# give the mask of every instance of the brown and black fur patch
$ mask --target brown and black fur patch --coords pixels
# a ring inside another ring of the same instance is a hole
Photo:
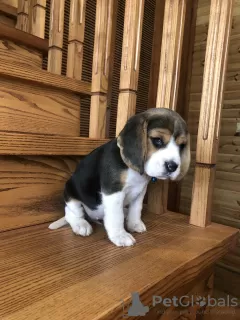
[[[181,144],[186,143],[188,134],[186,122],[175,112],[169,109],[161,108],[148,109],[148,110],[129,119],[126,125],[120,133],[117,141],[119,146],[122,158],[126,165],[142,174],[144,173],[144,164],[157,149],[151,142],[151,137],[160,137],[166,145],[173,136],[177,144]]]

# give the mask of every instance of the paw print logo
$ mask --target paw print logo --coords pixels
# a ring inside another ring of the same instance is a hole
[[[196,304],[200,306],[201,307],[205,306],[207,303],[206,298],[205,297],[197,296],[196,299]]]

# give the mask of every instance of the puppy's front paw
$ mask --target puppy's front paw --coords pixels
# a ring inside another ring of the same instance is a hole
[[[125,231],[114,235],[109,235],[109,239],[117,246],[131,246],[135,244],[136,242],[136,241],[133,236]]]
[[[127,222],[127,229],[131,232],[135,232],[142,233],[146,231],[146,227],[142,220],[137,221],[133,221],[129,220]]]
[[[89,236],[92,232],[93,230],[91,225],[84,219],[80,219],[74,224],[72,223],[71,225],[73,232],[77,235],[85,236]]]

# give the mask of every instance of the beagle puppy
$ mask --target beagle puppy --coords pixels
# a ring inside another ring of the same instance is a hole
[[[92,227],[88,219],[95,221],[102,220],[109,239],[117,246],[130,246],[135,243],[135,239],[129,232],[146,232],[146,227],[141,218],[142,206],[148,183],[152,180],[161,179],[180,180],[187,173],[190,162],[190,138],[185,121],[175,112],[169,109],[161,108],[153,108],[130,118],[118,137],[99,147],[86,156],[78,165],[74,173],[66,183],[64,192],[65,204],[65,217],[51,224],[49,229],[56,229],[68,223],[76,235],[89,236],[92,232]],[[126,217],[126,228],[128,233],[123,225]]]

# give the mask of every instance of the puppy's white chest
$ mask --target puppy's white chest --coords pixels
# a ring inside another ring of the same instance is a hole
[[[128,169],[126,184],[123,190],[124,194],[125,194],[124,205],[128,205],[129,204],[137,198],[145,189],[147,185],[149,180],[145,177],[147,176],[142,176],[137,172],[131,169]]]

